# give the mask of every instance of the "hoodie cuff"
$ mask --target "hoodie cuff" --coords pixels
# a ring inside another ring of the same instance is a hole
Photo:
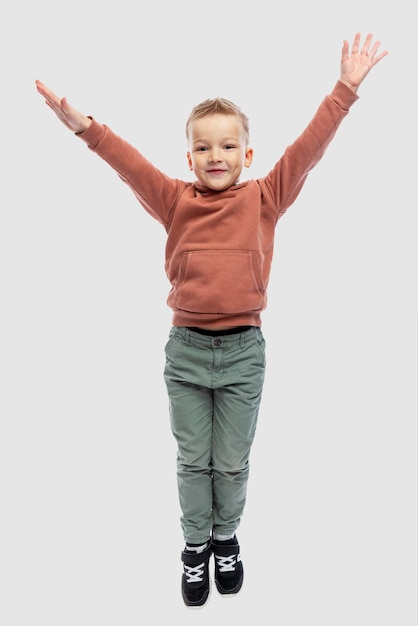
[[[77,137],[81,139],[87,144],[90,149],[93,149],[97,146],[104,136],[106,132],[106,126],[98,123],[92,116],[88,116],[92,121],[89,127],[84,131],[80,133],[75,133]]]
[[[358,94],[353,92],[349,87],[339,80],[338,80],[332,91],[329,95],[330,98],[339,105],[341,109],[348,111],[349,109],[359,98]]]

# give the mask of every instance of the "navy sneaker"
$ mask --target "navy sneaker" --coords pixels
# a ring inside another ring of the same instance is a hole
[[[220,594],[234,594],[238,593],[242,586],[244,576],[243,565],[241,561],[239,544],[235,535],[232,539],[225,541],[217,541],[212,539],[212,548],[215,560],[215,583]]]
[[[182,587],[182,596],[185,604],[190,607],[199,607],[204,605],[208,598],[210,589],[209,566],[209,562],[212,551],[210,544],[202,553],[198,554],[184,550],[181,555],[183,564]]]

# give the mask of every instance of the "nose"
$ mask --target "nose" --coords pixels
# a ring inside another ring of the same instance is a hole
[[[222,161],[222,157],[221,152],[218,148],[212,148],[209,153],[209,161],[212,162],[218,162]]]

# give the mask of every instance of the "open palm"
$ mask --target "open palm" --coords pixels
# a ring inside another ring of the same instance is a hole
[[[380,44],[379,40],[371,45],[373,36],[371,33],[368,34],[361,48],[360,45],[361,34],[356,32],[350,54],[348,41],[344,40],[341,58],[341,80],[350,86],[356,89],[372,68],[375,65],[387,54],[387,50],[377,54]]]

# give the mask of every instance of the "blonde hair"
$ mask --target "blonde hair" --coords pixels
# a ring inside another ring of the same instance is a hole
[[[246,141],[247,147],[249,142],[249,119],[241,110],[238,106],[229,100],[219,97],[211,99],[208,99],[194,106],[186,122],[186,138],[189,139],[189,129],[190,125],[193,121],[213,114],[234,115],[241,121],[246,137]]]

